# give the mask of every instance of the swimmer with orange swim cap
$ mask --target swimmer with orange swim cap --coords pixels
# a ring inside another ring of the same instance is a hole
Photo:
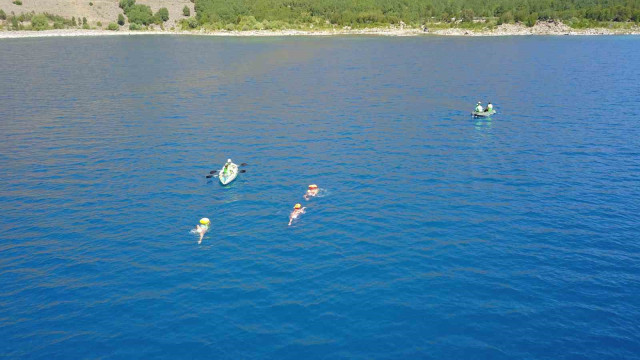
[[[308,201],[311,197],[315,197],[318,194],[319,190],[318,186],[314,184],[308,186],[308,189],[305,195],[304,194],[304,199]]]
[[[302,207],[299,203],[294,206],[294,210],[291,213],[289,219],[289,226],[291,225],[293,220],[295,219],[300,215],[305,213],[305,211],[306,207]]]

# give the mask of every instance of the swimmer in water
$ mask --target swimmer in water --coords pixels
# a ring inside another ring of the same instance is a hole
[[[203,238],[206,233],[209,229],[210,221],[208,218],[202,218],[200,221],[200,225],[197,225],[195,231],[200,234],[198,244],[201,244]]]
[[[294,210],[291,213],[289,219],[289,226],[292,224],[293,220],[297,218],[297,217],[305,212],[306,207],[302,207],[301,204],[297,204],[294,206]]]
[[[318,194],[319,190],[318,186],[314,184],[310,185],[309,185],[308,189],[305,195],[304,194],[304,199],[308,201],[311,197],[315,197]]]

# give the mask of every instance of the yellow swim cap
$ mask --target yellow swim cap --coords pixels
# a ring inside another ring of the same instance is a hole
[[[301,204],[297,203],[299,204],[295,204],[294,209],[300,209],[301,208]]]
[[[207,218],[202,218],[200,221],[201,224],[206,225],[210,224],[210,220]]]

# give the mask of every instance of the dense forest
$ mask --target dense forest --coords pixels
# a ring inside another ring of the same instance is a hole
[[[538,20],[559,20],[576,24],[582,23],[586,26],[600,22],[640,22],[640,0],[195,0],[196,18],[198,24],[192,21],[192,25],[206,25],[219,28],[230,27],[238,29],[238,24],[243,28],[279,28],[303,24],[316,24],[321,27],[338,26],[364,27],[404,23],[415,26],[439,22],[449,23],[454,22],[472,23],[480,19],[489,20],[495,24],[520,22],[532,25]]]

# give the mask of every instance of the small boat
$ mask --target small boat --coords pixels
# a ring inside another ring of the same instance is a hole
[[[239,170],[238,171],[238,166],[232,163],[228,166],[226,174],[224,172],[224,166],[219,172],[219,177],[218,175],[219,180],[222,185],[227,185],[233,181],[237,177]]]
[[[495,109],[490,111],[478,112],[472,112],[473,117],[488,117],[496,113]]]

